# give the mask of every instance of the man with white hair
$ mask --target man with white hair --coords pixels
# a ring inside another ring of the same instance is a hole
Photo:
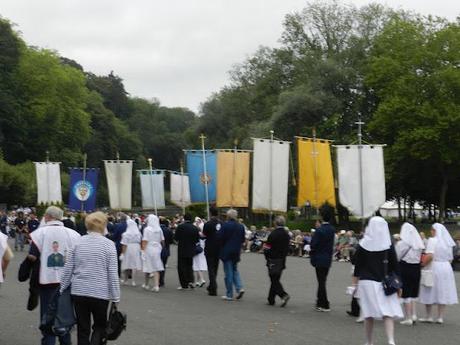
[[[32,243],[30,249],[28,259],[34,261],[40,258],[39,288],[40,302],[40,319],[46,314],[49,304],[56,293],[58,293],[60,285],[60,277],[63,270],[66,258],[70,250],[73,248],[81,236],[75,231],[65,227],[62,222],[63,212],[59,207],[51,206],[46,209],[44,217],[45,223],[31,234]],[[52,334],[48,334],[42,330],[42,345],[53,345],[56,341],[56,337]],[[70,333],[63,336],[59,337],[60,345],[66,345],[71,344]]]
[[[227,210],[227,222],[224,223],[219,233],[219,237],[221,244],[220,258],[223,262],[225,275],[226,295],[221,297],[225,300],[232,301],[233,299],[233,288],[234,286],[237,294],[236,299],[238,300],[242,298],[245,291],[244,291],[237,265],[240,260],[241,249],[243,244],[245,241],[245,227],[237,221],[237,211],[233,209]]]

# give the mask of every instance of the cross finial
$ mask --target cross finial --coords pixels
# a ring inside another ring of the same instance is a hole
[[[199,138],[202,140],[206,139],[206,137],[202,132]]]

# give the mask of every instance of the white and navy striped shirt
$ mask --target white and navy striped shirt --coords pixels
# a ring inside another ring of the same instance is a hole
[[[118,273],[117,253],[114,243],[100,234],[93,232],[89,232],[87,236],[83,236],[69,254],[61,278],[61,292],[71,286],[71,295],[90,297],[117,302],[120,300],[120,287]]]

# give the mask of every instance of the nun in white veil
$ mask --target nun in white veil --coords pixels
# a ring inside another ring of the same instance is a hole
[[[121,243],[122,246],[120,258],[121,264],[122,278],[121,283],[126,284],[130,276],[132,277],[132,286],[136,286],[134,274],[137,269],[138,271],[142,270],[141,253],[141,238],[142,236],[136,223],[136,222],[131,219],[127,219],[127,227],[126,231],[122,234]]]
[[[421,271],[420,262],[422,252],[425,248],[422,238],[416,228],[411,224],[406,222],[402,225],[400,233],[400,240],[396,245],[396,250],[400,266],[401,274],[401,278],[403,285],[402,298],[405,311],[405,320],[401,321],[401,324],[406,325],[412,325],[417,320],[416,311],[416,302],[419,295]]]
[[[392,244],[388,224],[382,217],[372,217],[369,221],[368,225],[365,230],[364,237],[359,243],[355,256],[354,284],[358,286],[356,296],[359,300],[361,311],[361,316],[364,320],[367,341],[367,345],[373,345],[373,337],[374,319],[383,319],[388,342],[388,344],[395,344],[394,337],[394,318],[403,318],[403,313],[398,298],[398,294],[385,295],[382,283],[385,275],[385,266],[384,261],[387,261],[387,273],[394,272],[399,274],[399,268],[395,250]]]
[[[161,252],[164,245],[164,237],[163,232],[160,226],[159,218],[155,215],[151,214],[147,218],[146,222],[147,226],[144,230],[142,241],[143,272],[145,273],[145,282],[142,287],[147,290],[147,289],[155,292],[159,292],[159,285],[160,271],[164,271],[164,266],[161,257]],[[150,286],[150,278],[153,278],[153,286]]]
[[[424,269],[427,270],[428,275],[432,275],[432,279],[422,279],[420,295],[420,303],[426,304],[426,317],[419,320],[422,322],[427,322],[431,323],[435,321],[432,315],[432,307],[435,303],[438,306],[437,311],[436,322],[442,324],[444,320],[445,305],[458,304],[457,288],[451,263],[453,259],[453,249],[455,243],[445,226],[436,222],[432,227],[431,232],[432,236],[428,241],[426,249],[427,258]]]

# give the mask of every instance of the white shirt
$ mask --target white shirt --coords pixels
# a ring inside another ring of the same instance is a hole
[[[403,261],[410,264],[415,264],[420,263],[422,251],[421,249],[419,250],[412,249],[406,242],[402,241],[398,241],[398,242],[395,247],[397,256],[399,261]]]

